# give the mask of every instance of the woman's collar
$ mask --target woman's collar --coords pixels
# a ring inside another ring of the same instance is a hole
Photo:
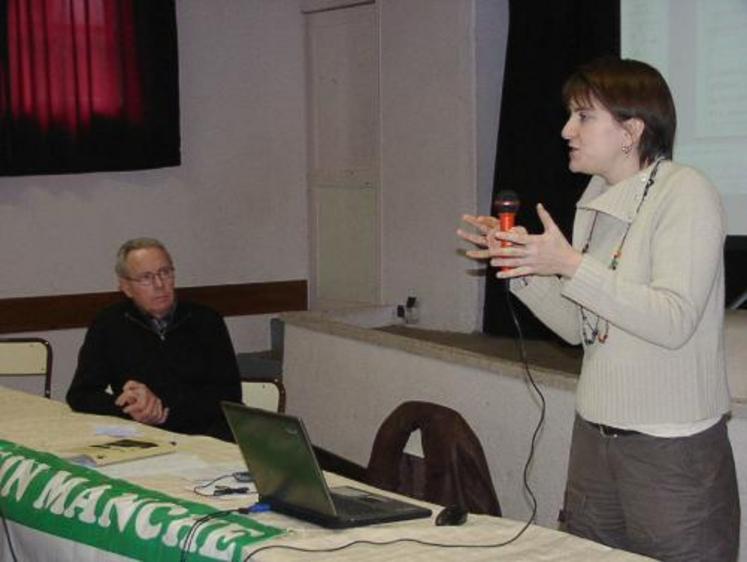
[[[634,219],[646,185],[657,162],[653,162],[633,175],[613,185],[608,185],[603,178],[596,176],[592,179],[592,183],[577,204],[577,208],[601,212],[608,214],[626,222],[630,222]]]

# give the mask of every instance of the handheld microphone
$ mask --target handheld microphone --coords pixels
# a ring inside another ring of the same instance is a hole
[[[520,202],[518,196],[514,191],[508,190],[500,190],[493,203],[493,211],[499,220],[500,231],[508,231],[515,226],[515,218],[520,206]],[[503,247],[511,246],[511,242],[501,240],[500,245]],[[502,272],[511,268],[505,267],[501,267]]]
[[[494,201],[493,206],[494,214],[498,217],[501,231],[509,231],[515,224],[515,218],[520,206],[518,195],[514,191],[506,190],[501,190],[497,195]],[[502,245],[510,245],[510,242],[502,242]]]

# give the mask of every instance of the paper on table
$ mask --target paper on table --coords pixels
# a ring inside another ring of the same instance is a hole
[[[119,438],[124,438],[133,437],[139,434],[137,427],[133,426],[97,426],[95,429],[95,435],[102,435]]]

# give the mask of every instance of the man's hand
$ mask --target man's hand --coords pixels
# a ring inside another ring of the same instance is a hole
[[[160,425],[164,423],[168,417],[169,412],[168,408],[164,408],[160,398],[153,393],[146,385],[134,380],[128,380],[123,387],[123,391],[115,400],[116,405],[122,407],[122,411],[130,416],[136,421],[150,425]]]

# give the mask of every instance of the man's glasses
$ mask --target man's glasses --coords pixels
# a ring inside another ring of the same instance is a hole
[[[148,272],[141,274],[136,277],[127,277],[127,279],[141,286],[154,286],[157,278],[162,282],[170,281],[174,280],[175,272],[174,268],[170,266],[166,266],[161,268],[155,272]]]

